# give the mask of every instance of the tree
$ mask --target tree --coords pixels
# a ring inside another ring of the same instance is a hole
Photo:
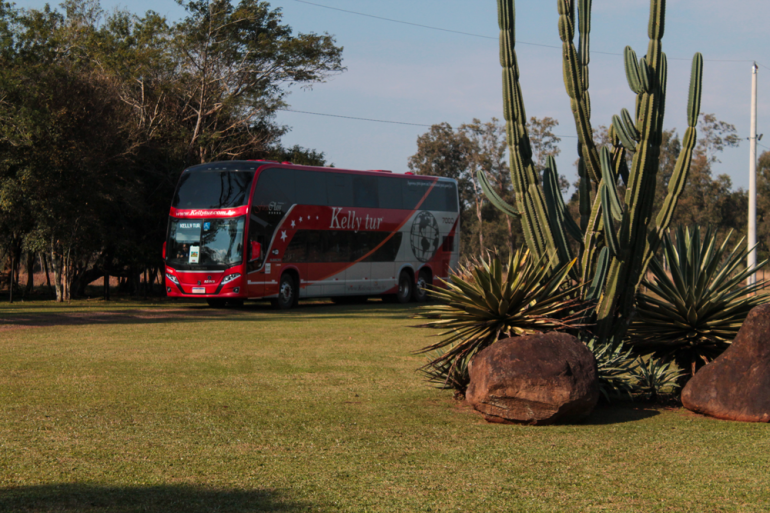
[[[531,117],[529,121],[529,128],[530,142],[533,154],[533,160],[538,170],[542,172],[546,165],[546,160],[548,156],[556,157],[562,152],[558,146],[561,141],[559,137],[553,134],[553,128],[559,125],[558,120],[548,117],[541,118]]]
[[[739,140],[734,126],[717,119],[714,114],[702,114],[699,120],[698,130],[702,135],[695,148],[687,183],[680,198],[671,223],[671,227],[688,226],[714,227],[719,238],[723,239],[731,229],[741,235],[746,231],[747,194],[742,189],[734,190],[729,176],[722,174],[714,178],[712,174],[713,165],[719,162],[718,156],[725,148],[738,146]],[[659,211],[664,201],[681,147],[681,141],[675,129],[663,131],[656,188],[654,210]],[[605,126],[594,131],[598,146],[610,145]],[[578,217],[578,198],[575,192],[570,201],[569,208],[574,218]],[[625,191],[622,185],[618,190]]]
[[[477,257],[489,248],[505,257],[512,247],[518,247],[523,243],[519,220],[503,214],[487,201],[476,178],[477,171],[483,171],[498,195],[513,202],[513,191],[506,159],[507,146],[504,126],[495,117],[487,123],[477,119],[454,130],[448,123],[433,125],[429,131],[417,138],[417,152],[409,160],[409,170],[418,174],[449,177],[457,180],[461,202],[461,257]],[[559,123],[551,118],[532,118],[531,123],[538,128],[538,137],[533,146],[544,161],[548,155],[558,155],[560,150],[557,145],[560,140],[551,131]]]
[[[484,227],[482,211],[485,201],[481,187],[476,178],[478,171],[486,173],[498,193],[503,197],[509,197],[511,193],[510,177],[505,160],[507,145],[505,141],[505,128],[495,117],[489,122],[482,124],[479,119],[474,119],[472,123],[461,125],[458,132],[467,139],[469,152],[468,159],[470,179],[473,189],[473,203],[478,224],[477,229],[479,241],[479,249],[481,253],[485,253],[484,236]],[[506,246],[510,246],[513,240],[511,221],[509,217],[505,215],[508,229],[508,240]]]
[[[282,162],[287,161],[296,164],[312,166],[326,166],[326,162],[325,153],[310,149],[306,149],[298,145],[288,148],[279,145],[259,156],[269,160],[274,160]],[[334,167],[332,163],[329,167]]]
[[[747,194],[742,190],[733,191],[730,176],[723,174],[713,178],[712,171],[713,165],[719,162],[718,155],[727,147],[737,147],[740,140],[733,125],[717,120],[715,114],[703,114],[699,121],[699,131],[702,135],[694,151],[693,160],[687,184],[680,199],[671,226],[714,226],[720,238],[724,238],[729,230],[733,230],[740,234],[746,231]],[[680,143],[676,135],[664,149],[679,147]],[[673,170],[673,156],[665,155],[667,161]]]
[[[454,130],[449,123],[441,123],[431,126],[428,132],[418,137],[417,142],[417,152],[408,159],[408,169],[415,174],[445,177],[457,180],[461,212],[473,204],[475,195],[469,169],[470,150],[467,138],[461,133]]]
[[[758,252],[762,254],[762,258],[766,258],[770,253],[770,151],[764,151],[760,156],[758,160],[757,173],[757,240],[759,244]]]
[[[328,34],[292,34],[290,26],[281,23],[281,9],[271,9],[267,2],[241,0],[236,6],[228,0],[184,2],[188,16],[174,25],[151,11],[141,18],[124,11],[105,17],[97,0],[65,0],[62,13],[50,9],[21,11],[0,0],[0,227],[9,228],[0,234],[0,245],[18,258],[22,250],[46,250],[53,265],[58,300],[67,300],[95,278],[118,273],[133,285],[143,271],[155,274],[161,268],[160,251],[167,222],[168,204],[181,169],[204,160],[263,157],[272,151],[313,164],[324,161],[323,153],[296,147],[284,150],[278,139],[287,129],[273,123],[274,110],[283,105],[289,86],[308,87],[342,70],[341,49]]]
[[[116,96],[109,79],[60,62],[45,62],[38,66],[28,67],[17,87],[4,89],[17,109],[7,109],[0,116],[5,121],[11,120],[21,131],[17,140],[6,139],[6,155],[10,156],[1,165],[3,200],[0,206],[6,220],[12,221],[21,212],[26,213],[27,222],[18,225],[24,229],[25,246],[35,248],[46,248],[53,266],[57,299],[61,301],[70,298],[73,283],[89,264],[94,253],[99,251],[110,228],[103,223],[112,213],[122,211],[126,200],[131,197],[129,177],[121,174],[113,175],[114,168],[120,168],[130,140],[121,122],[124,106]]]
[[[199,162],[224,158],[236,158],[248,150],[268,145],[284,132],[281,128],[273,126],[270,119],[277,108],[283,107],[287,87],[296,83],[307,87],[345,69],[341,64],[342,48],[335,46],[333,36],[312,34],[293,35],[290,27],[281,23],[281,9],[271,10],[267,2],[256,0],[242,0],[235,6],[228,0],[195,0],[182,3],[189,15],[171,29],[171,50],[179,71],[177,92],[181,119],[190,124],[187,136],[189,150],[195,154]]]

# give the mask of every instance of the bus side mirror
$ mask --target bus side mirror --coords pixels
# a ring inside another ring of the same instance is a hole
[[[253,261],[259,259],[261,255],[261,244],[256,241],[250,241],[250,256],[249,261]]]
[[[164,242],[163,244],[162,255],[164,262],[166,259],[166,250],[167,242]]]

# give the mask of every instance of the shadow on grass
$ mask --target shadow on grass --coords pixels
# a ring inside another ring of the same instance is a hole
[[[68,313],[50,312],[25,312],[21,311],[9,312],[0,310],[0,331],[24,328],[96,325],[137,324],[153,324],[169,322],[202,322],[224,320],[229,316],[227,311],[192,309],[179,310],[173,309],[153,309],[107,311],[84,311]]]
[[[24,307],[4,308],[0,307],[0,332],[17,329],[43,327],[99,325],[178,323],[214,322],[238,320],[243,321],[277,321],[283,317],[293,319],[307,315],[315,319],[347,319],[355,316],[400,319],[409,318],[414,312],[414,306],[385,304],[381,302],[372,302],[355,305],[336,305],[330,302],[316,302],[300,303],[299,307],[288,311],[279,311],[274,309],[267,303],[247,303],[244,307],[218,309],[210,308],[204,303],[167,303],[158,307],[148,306],[141,308],[113,308],[105,304],[102,309],[97,305],[89,304],[87,309],[79,309],[67,312],[65,306],[58,310],[40,311],[40,307],[36,304],[31,308]]]
[[[659,415],[660,411],[654,406],[629,403],[619,403],[615,404],[599,404],[588,418],[580,424],[587,425],[603,425],[618,424],[643,420]]]
[[[228,513],[274,512],[295,512],[312,510],[311,505],[290,501],[273,491],[257,490],[210,489],[185,485],[174,485],[123,487],[104,486],[72,483],[68,484],[0,488],[0,511],[76,513],[76,512],[97,513],[105,512],[132,513],[178,512],[195,513],[213,512]]]

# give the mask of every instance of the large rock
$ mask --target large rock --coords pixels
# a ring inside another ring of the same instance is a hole
[[[723,354],[700,370],[696,374],[687,384],[682,393],[682,401],[684,406],[691,411],[726,420],[753,422],[770,422],[770,303],[752,309],[731,345]]]
[[[599,399],[599,390],[595,358],[588,348],[571,335],[558,333],[515,337],[499,341],[480,352],[472,361],[470,372],[470,384],[466,393],[466,400],[490,422],[537,424],[576,422],[589,415]]]

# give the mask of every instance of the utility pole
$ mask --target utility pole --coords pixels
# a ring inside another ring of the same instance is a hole
[[[752,248],[747,257],[747,266],[752,269],[756,264],[756,251],[753,249],[756,244],[756,178],[757,156],[757,77],[758,67],[755,61],[752,68],[752,90],[751,111],[750,146],[749,208],[748,219],[748,247]],[[756,282],[756,274],[751,274],[746,281],[751,285]]]

